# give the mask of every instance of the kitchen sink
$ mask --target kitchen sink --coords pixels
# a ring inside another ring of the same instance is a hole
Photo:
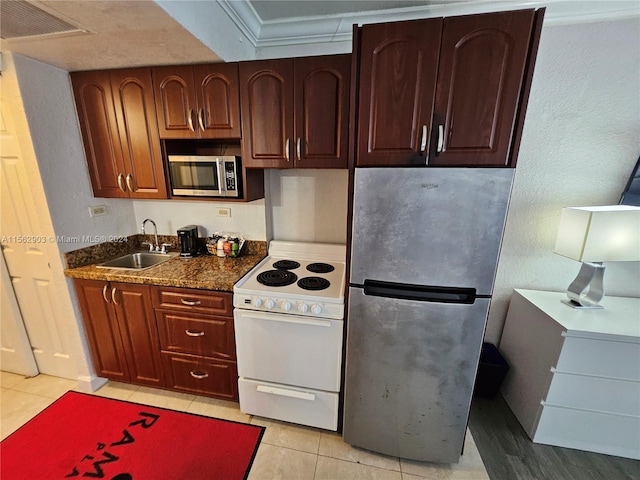
[[[97,265],[98,268],[116,269],[135,270],[139,271],[165,262],[177,256],[178,252],[165,253],[145,252],[139,252],[122,256]]]

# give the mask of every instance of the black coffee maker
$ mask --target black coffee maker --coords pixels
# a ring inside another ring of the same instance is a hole
[[[188,258],[198,256],[198,227],[195,225],[188,225],[178,229],[177,233],[181,249],[180,256]]]

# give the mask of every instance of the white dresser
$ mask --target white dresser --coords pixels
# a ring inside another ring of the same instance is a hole
[[[535,442],[631,458],[640,459],[640,298],[606,297],[601,302],[605,309],[591,310],[576,310],[562,303],[566,293],[547,292],[516,289],[512,297],[499,349],[511,367],[500,391],[531,439]]]

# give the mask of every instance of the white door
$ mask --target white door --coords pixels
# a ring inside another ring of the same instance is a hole
[[[0,127],[0,242],[9,277],[38,369],[42,373],[73,379],[79,374],[64,336],[64,316],[58,299],[60,294],[53,281],[49,260],[59,255],[52,226],[41,220],[48,212],[37,211],[34,198],[44,199],[44,191],[33,152],[29,152],[28,162],[19,140],[14,113],[22,115],[22,104],[15,101],[17,88],[10,88],[5,82],[14,80],[0,78],[0,91],[2,95],[0,102],[0,113],[3,121]],[[22,350],[21,356],[28,357],[23,340],[9,334],[7,344]],[[14,323],[1,332],[20,332],[19,318],[11,314],[6,320]],[[3,280],[3,295],[6,290]],[[38,203],[46,205],[46,200]],[[3,307],[3,324],[5,319]]]

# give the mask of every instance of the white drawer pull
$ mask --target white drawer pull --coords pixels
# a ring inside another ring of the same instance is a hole
[[[191,337],[200,337],[205,335],[205,332],[201,331],[185,330],[186,335],[190,336]]]
[[[196,306],[201,304],[201,301],[191,301],[183,299],[181,299],[181,303],[185,305],[192,306]]]
[[[261,385],[256,388],[258,392],[266,393],[294,398],[312,401],[316,400],[315,399],[315,394],[310,393],[291,390]]]
[[[210,375],[207,373],[205,373],[190,371],[190,374],[193,378],[198,379],[205,379]]]

